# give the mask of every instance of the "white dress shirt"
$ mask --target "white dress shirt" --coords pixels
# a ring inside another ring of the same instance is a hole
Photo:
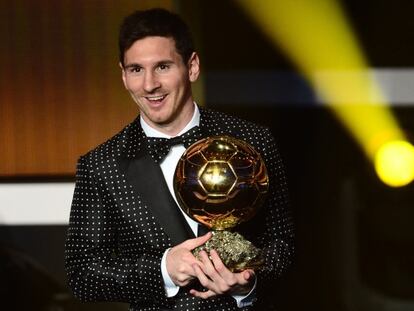
[[[170,192],[172,196],[178,205],[173,186],[174,175],[176,167],[180,158],[186,149],[183,145],[176,145],[171,148],[170,151],[165,158],[160,164],[161,169]],[[163,255],[161,263],[161,271],[164,282],[164,285],[167,297],[174,297],[178,292],[180,287],[174,284],[167,271],[166,264],[166,256],[169,250],[168,248]],[[140,120],[140,124],[147,137],[153,137],[170,138],[172,137],[153,128],[147,123],[144,120],[141,115]],[[176,136],[178,136],[183,134],[192,128],[199,125],[200,121],[200,112],[197,105],[194,103],[195,108],[192,119],[190,121]],[[249,294],[241,296],[237,295],[231,296],[236,300],[238,307],[243,307],[252,304],[252,297],[250,297],[256,286],[256,284]],[[198,228],[198,223],[192,219],[180,209],[193,232],[195,236],[197,236]]]

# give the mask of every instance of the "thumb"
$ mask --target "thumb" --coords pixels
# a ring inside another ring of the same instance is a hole
[[[206,242],[211,238],[212,234],[213,233],[209,232],[204,235],[199,237],[187,240],[183,243],[183,246],[187,248],[188,250],[192,250],[197,247],[202,245]]]
[[[254,277],[255,273],[253,270],[249,269],[244,271],[243,272],[243,276],[246,281],[249,281]]]

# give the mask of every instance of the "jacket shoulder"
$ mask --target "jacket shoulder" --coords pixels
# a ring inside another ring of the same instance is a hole
[[[211,135],[229,135],[246,141],[253,145],[256,145],[264,140],[272,139],[272,134],[268,127],[243,119],[237,116],[214,110],[206,109],[202,109],[203,119],[203,125]]]
[[[135,152],[136,148],[137,147],[133,145],[138,143],[136,137],[139,136],[139,123],[137,118],[126,126],[113,136],[86,153],[79,158],[83,159],[88,160],[95,162],[101,162],[110,158],[115,158],[120,157],[123,153]]]

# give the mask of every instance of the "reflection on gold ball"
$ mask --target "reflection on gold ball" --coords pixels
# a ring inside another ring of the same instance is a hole
[[[265,165],[259,153],[254,150],[252,146],[241,140],[227,136],[216,136],[200,140],[188,148],[181,158],[175,171],[174,184],[175,193],[181,207],[192,219],[216,230],[222,230],[230,228],[253,217],[263,202],[269,186],[269,181]]]

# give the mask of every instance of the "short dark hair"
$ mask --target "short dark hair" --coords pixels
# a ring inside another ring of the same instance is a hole
[[[119,36],[119,58],[123,67],[124,63],[124,57],[125,51],[129,49],[134,43],[136,41],[151,36],[158,36],[172,38],[175,42],[175,46],[178,53],[182,58],[184,64],[186,64],[194,51],[194,45],[192,36],[188,26],[187,25],[180,16],[167,10],[158,8],[141,11],[136,11],[124,19],[122,24],[121,24]]]

